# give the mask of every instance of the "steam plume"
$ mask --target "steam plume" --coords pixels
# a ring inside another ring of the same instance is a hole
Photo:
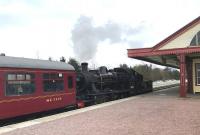
[[[133,28],[126,25],[121,25],[116,23],[110,22],[102,26],[95,27],[92,23],[92,18],[91,18],[84,16],[80,16],[72,31],[72,35],[73,49],[76,56],[79,60],[83,61],[87,61],[93,58],[95,55],[97,51],[98,44],[103,41],[105,40],[109,40],[111,44],[112,43],[116,43],[125,42],[130,43],[130,42],[126,37],[130,35],[132,35],[131,36],[140,32],[141,31],[141,27]]]

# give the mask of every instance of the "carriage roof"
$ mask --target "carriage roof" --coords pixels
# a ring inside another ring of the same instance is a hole
[[[22,68],[39,69],[46,69],[63,70],[74,70],[73,66],[71,66],[71,65],[64,62],[53,61],[45,60],[34,59],[26,58],[13,57],[5,56],[0,56],[0,67],[17,68]]]

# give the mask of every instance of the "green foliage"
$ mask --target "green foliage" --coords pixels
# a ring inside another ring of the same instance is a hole
[[[63,55],[60,59],[60,62],[66,62],[66,60],[64,56]]]
[[[148,65],[146,64],[144,65],[137,65],[133,67],[134,70],[143,75],[144,79],[149,80],[155,81],[160,80],[178,79],[177,80],[179,79],[179,71],[171,68],[167,67],[163,69],[157,68],[152,68],[152,65]]]
[[[80,69],[81,67],[78,61],[77,60],[73,58],[69,58],[68,64],[70,64],[74,67],[76,72],[80,72]]]
[[[120,64],[120,68],[129,68],[127,64]]]

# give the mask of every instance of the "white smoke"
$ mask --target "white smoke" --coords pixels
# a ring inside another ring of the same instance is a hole
[[[106,40],[109,40],[111,44],[114,43],[127,42],[128,44],[135,41],[130,41],[125,37],[132,36],[139,33],[140,32],[142,28],[141,27],[133,28],[126,25],[121,25],[116,23],[110,22],[102,26],[95,27],[92,23],[92,18],[91,18],[84,16],[80,16],[72,31],[72,35],[73,49],[76,56],[79,60],[83,61],[87,61],[93,58],[95,55],[97,51],[98,44]]]

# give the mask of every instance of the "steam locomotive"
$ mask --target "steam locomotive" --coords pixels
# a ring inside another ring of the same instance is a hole
[[[96,70],[88,70],[88,63],[82,63],[81,65],[82,71],[79,73],[77,73],[77,85],[76,89],[77,99],[82,101],[87,105],[99,103],[103,102],[117,99],[126,97],[143,93],[150,92],[152,91],[152,81],[144,81],[142,75],[130,68],[116,68],[108,70],[105,66],[103,66]]]

